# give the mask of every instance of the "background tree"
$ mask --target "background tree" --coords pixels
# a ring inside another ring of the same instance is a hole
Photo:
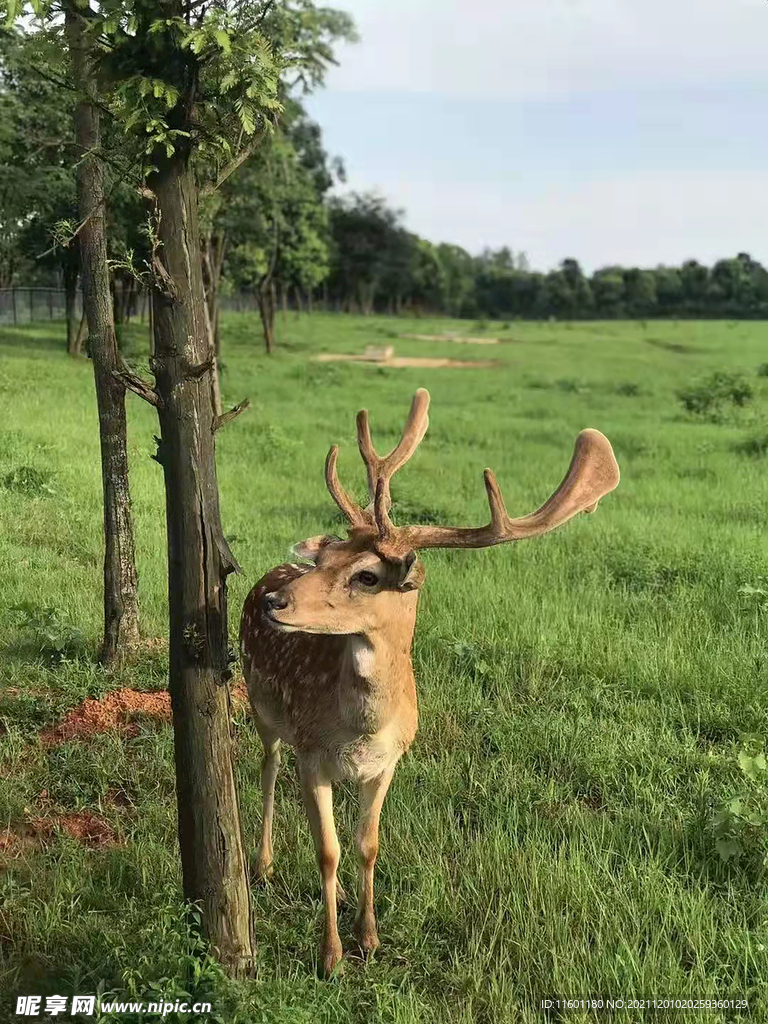
[[[255,294],[259,307],[267,352],[272,352],[275,342],[275,316],[279,295],[285,300],[290,288],[298,299],[311,295],[328,273],[327,212],[319,192],[317,173],[307,168],[287,133],[273,140],[269,146],[257,151],[244,167],[223,188],[223,199],[216,222],[219,232],[227,238],[226,273],[236,288]]]
[[[249,157],[257,140],[269,135],[280,110],[279,76],[293,69],[304,82],[316,82],[330,58],[330,32],[350,23],[333,11],[315,10],[310,3],[185,3],[180,0],[103,0],[97,10],[73,2],[66,7],[68,37],[81,88],[91,88],[98,79],[100,93],[78,107],[80,145],[87,157],[81,161],[81,196],[98,196],[99,142],[93,118],[99,100],[120,120],[123,132],[122,158],[140,158],[151,222],[149,276],[152,288],[155,388],[126,370],[114,376],[157,407],[161,434],[156,457],[165,475],[169,574],[170,664],[169,681],[174,723],[179,834],[185,897],[201,904],[206,931],[221,959],[236,973],[251,961],[250,899],[234,781],[230,728],[229,665],[226,577],[238,568],[221,531],[213,433],[232,415],[216,417],[211,402],[211,357],[200,256],[197,161],[220,164],[219,185]],[[80,232],[92,248],[103,218],[102,203],[88,203],[88,222]],[[97,80],[87,57],[99,55]]]
[[[94,75],[94,55],[91,31],[87,20],[73,2],[65,6],[65,21],[74,84],[80,95],[75,112],[78,208],[81,222],[77,231],[82,268],[84,305],[88,323],[90,354],[93,362],[97,402],[102,471],[105,549],[104,564],[104,635],[100,655],[101,663],[110,664],[138,640],[137,581],[128,470],[125,386],[118,372],[121,362],[118,352],[109,282],[105,221],[104,171],[100,152],[102,141]]]
[[[65,291],[68,352],[78,354],[78,326],[75,320],[76,293],[79,274],[79,248],[76,240],[69,246],[56,243],[54,239],[55,224],[75,220],[77,205],[72,128],[75,104],[74,92],[56,80],[65,73],[61,66],[61,56],[44,37],[30,37],[9,30],[0,36],[0,286],[7,287],[20,283],[61,284]]]

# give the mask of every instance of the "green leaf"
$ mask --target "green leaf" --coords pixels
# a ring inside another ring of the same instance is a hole
[[[742,771],[746,776],[754,781],[759,780],[760,776],[766,769],[766,760],[764,754],[758,753],[754,755],[750,755],[746,750],[741,750],[738,756],[740,766]]]
[[[722,839],[717,842],[716,847],[719,855],[724,862],[737,858],[742,854],[742,846],[737,840],[731,839]]]
[[[231,53],[231,41],[228,33],[222,30],[216,30],[214,33],[214,37],[220,48],[227,53]]]

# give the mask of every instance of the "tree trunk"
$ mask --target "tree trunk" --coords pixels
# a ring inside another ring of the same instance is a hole
[[[158,172],[148,180],[157,200],[159,244],[155,258],[164,269],[152,295],[155,344],[153,367],[159,399],[160,441],[156,458],[163,465],[166,495],[170,637],[170,689],[174,726],[179,838],[185,898],[201,903],[204,929],[221,961],[236,975],[249,970],[252,959],[250,895],[234,777],[229,682],[231,675],[227,623],[227,575],[238,568],[222,533],[216,472],[211,384],[210,342],[206,328],[196,188],[191,168],[182,153],[169,158],[155,156]]]
[[[78,324],[76,318],[76,305],[79,270],[76,263],[73,267],[67,263],[64,269],[65,309],[67,345],[67,353],[74,356],[80,355],[80,348],[78,344]]]
[[[267,354],[272,354],[275,340],[274,333],[275,313],[274,286],[270,287],[269,283],[265,282],[259,286],[257,293],[257,301],[262,323],[265,346]]]
[[[129,485],[124,384],[114,375],[119,365],[110,291],[105,232],[103,170],[96,153],[101,147],[99,109],[86,98],[78,103],[75,115],[76,143],[83,155],[77,165],[79,215],[84,224],[79,236],[83,283],[83,300],[88,323],[90,353],[93,362],[98,412],[102,468],[105,546],[104,571],[104,635],[99,658],[103,664],[110,664],[138,639],[137,582]],[[91,93],[91,79],[83,19],[75,7],[66,6],[66,26],[76,86],[83,97]]]
[[[124,323],[129,323],[133,312],[135,291],[135,281],[130,278],[123,283],[123,304],[121,316]]]
[[[212,369],[211,396],[215,415],[220,416],[223,410],[220,385],[220,339],[218,290],[223,264],[226,237],[223,233],[216,241],[213,235],[207,237],[202,248],[204,300],[206,319],[206,326],[213,363]]]
[[[76,353],[81,355],[84,342],[86,341],[88,335],[87,318],[85,308],[83,308],[80,319],[74,346]]]
[[[212,321],[207,297],[204,296],[203,307],[209,355],[211,362],[211,398],[214,415],[218,417],[222,414],[223,410],[220,385],[220,378],[218,360],[218,354],[216,350],[216,339],[214,327]]]

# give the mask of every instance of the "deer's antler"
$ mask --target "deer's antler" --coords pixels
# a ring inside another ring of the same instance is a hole
[[[487,526],[476,528],[425,526],[408,526],[396,530],[397,546],[410,549],[448,547],[479,548],[540,535],[562,525],[581,512],[594,512],[600,499],[618,485],[620,477],[619,470],[610,442],[601,432],[591,428],[581,431],[577,437],[571,462],[563,481],[547,501],[534,512],[522,517],[512,518],[508,516],[500,489],[491,470],[486,468],[484,476],[492,520]]]
[[[373,448],[367,410],[360,411],[357,418],[358,446],[366,468],[371,503],[364,509],[353,500],[339,482],[337,474],[338,445],[332,447],[326,460],[326,480],[329,491],[352,527],[376,527],[382,543],[392,550],[403,551],[443,547],[479,548],[540,535],[562,525],[580,512],[593,512],[601,498],[617,487],[620,477],[619,470],[610,442],[601,432],[591,428],[583,430],[577,437],[570,466],[561,484],[546,502],[534,512],[522,517],[509,518],[501,492],[492,471],[486,468],[484,476],[492,520],[487,526],[472,528],[432,526],[394,526],[389,515],[391,506],[390,481],[395,472],[411,458],[427,430],[430,395],[424,388],[416,391],[400,441],[387,456],[380,457]]]
[[[326,484],[331,495],[351,526],[377,525],[381,536],[389,536],[394,529],[388,515],[391,506],[390,483],[392,476],[411,458],[428,428],[428,410],[430,397],[425,388],[416,390],[400,441],[387,456],[379,456],[373,447],[367,410],[361,410],[357,417],[358,446],[366,468],[370,501],[369,505],[365,510],[353,500],[339,482],[337,472],[338,446],[334,445],[330,450],[326,462]]]

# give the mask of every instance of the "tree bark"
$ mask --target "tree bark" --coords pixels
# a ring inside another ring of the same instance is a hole
[[[78,339],[78,324],[76,318],[76,305],[79,270],[78,262],[68,262],[64,266],[65,310],[66,324],[67,348],[68,354],[75,356],[80,354],[80,349],[77,343]]]
[[[210,235],[206,238],[202,248],[203,270],[204,304],[206,316],[206,327],[213,360],[212,367],[211,396],[215,415],[220,416],[223,411],[220,383],[220,340],[218,290],[223,264],[226,236],[223,234],[217,237]]]
[[[80,319],[76,337],[74,343],[74,347],[76,354],[81,354],[84,342],[86,341],[88,335],[87,322],[87,318],[85,308],[83,308]]]
[[[257,300],[262,323],[265,346],[267,354],[272,354],[274,347],[274,337],[275,305],[273,301],[272,289],[267,284],[263,284],[258,288],[257,295]]]
[[[155,255],[155,287],[152,298],[155,345],[153,369],[158,397],[161,438],[156,457],[163,467],[166,495],[170,637],[170,689],[174,726],[179,838],[185,898],[201,904],[204,929],[219,958],[232,973],[241,974],[250,969],[252,954],[250,895],[234,777],[229,680],[231,676],[227,621],[227,576],[238,568],[221,531],[214,442],[215,419],[211,401],[211,354],[201,268],[197,186],[187,159],[180,153],[168,159],[156,155],[157,173],[148,180],[157,202],[159,245]]]
[[[82,270],[84,307],[88,323],[90,353],[93,362],[98,413],[102,469],[105,547],[104,568],[104,635],[99,657],[102,664],[110,664],[138,639],[137,580],[129,485],[125,399],[125,387],[114,374],[119,364],[110,290],[105,230],[103,168],[95,153],[101,148],[99,109],[88,100],[92,87],[88,48],[85,38],[83,17],[74,5],[66,4],[66,27],[76,86],[83,97],[77,105],[75,116],[76,144],[82,155],[77,165],[77,180],[79,215],[84,224],[79,235]]]

